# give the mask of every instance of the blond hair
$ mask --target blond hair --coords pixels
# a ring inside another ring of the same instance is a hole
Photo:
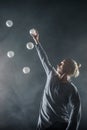
[[[80,72],[79,71],[80,66],[81,68],[81,64],[77,63],[75,60],[71,59],[65,59],[64,61],[67,63],[68,67],[65,71],[68,75],[68,76],[73,77],[78,77]]]
[[[81,66],[82,65],[73,60],[75,67],[75,68],[74,72],[72,76],[74,77],[78,77],[80,72],[79,69]]]

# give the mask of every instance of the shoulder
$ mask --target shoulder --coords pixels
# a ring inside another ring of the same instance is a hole
[[[79,102],[80,101],[80,97],[78,89],[73,83],[71,83],[72,91],[71,92],[71,96],[74,102],[75,99],[75,103],[77,100]]]
[[[71,82],[72,88],[72,90],[70,98],[72,103],[74,106],[78,106],[79,108],[81,100],[80,97],[77,87],[72,83]]]
[[[73,82],[69,83],[71,84],[72,91],[77,92],[78,90],[76,86]]]

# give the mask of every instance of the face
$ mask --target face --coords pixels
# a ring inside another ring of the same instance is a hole
[[[65,62],[63,61],[61,62],[57,65],[57,72],[62,75],[64,72],[64,70]]]
[[[64,60],[58,64],[57,67],[57,71],[60,75],[64,74],[68,74],[68,73],[70,66],[68,62],[69,61]]]

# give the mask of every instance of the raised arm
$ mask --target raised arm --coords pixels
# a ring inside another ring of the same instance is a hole
[[[39,41],[39,34],[38,33],[34,28],[33,33],[30,33],[33,38],[35,42],[35,47],[37,51],[39,57],[44,68],[47,75],[49,74],[49,73],[52,69],[52,67],[50,63],[46,54],[46,53],[42,47],[40,42]]]
[[[77,88],[73,93],[71,97],[72,110],[70,116],[69,124],[66,130],[78,130],[79,125],[81,116],[81,106],[79,94],[77,90]]]

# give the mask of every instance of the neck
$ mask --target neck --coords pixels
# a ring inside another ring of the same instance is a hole
[[[70,79],[70,77],[66,74],[59,75],[61,74],[58,75],[58,76],[61,81],[61,82],[65,83],[69,81]]]
[[[68,82],[68,81],[67,77],[60,77],[60,80],[64,83]]]

